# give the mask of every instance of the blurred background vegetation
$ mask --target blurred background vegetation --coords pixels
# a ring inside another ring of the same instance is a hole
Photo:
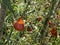
[[[60,45],[60,0],[0,0],[0,45]],[[14,27],[13,25],[14,21],[18,20],[19,17],[22,17],[24,20],[24,30],[22,31],[17,31]],[[57,33],[57,37],[52,36],[50,33],[50,29],[53,28],[54,26],[54,30],[56,28]],[[26,29],[29,25],[31,30],[32,31],[29,31]],[[50,23],[49,21],[51,21],[51,23],[53,23],[53,25],[51,24]],[[50,24],[51,26],[52,27],[49,26]],[[49,22],[49,25],[48,23]]]

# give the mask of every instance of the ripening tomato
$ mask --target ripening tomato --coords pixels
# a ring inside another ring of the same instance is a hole
[[[50,30],[51,36],[56,37],[57,37],[57,30],[55,28],[51,28]]]
[[[21,17],[16,21],[15,21],[13,25],[15,29],[19,31],[23,31],[24,29],[24,22],[22,18]]]

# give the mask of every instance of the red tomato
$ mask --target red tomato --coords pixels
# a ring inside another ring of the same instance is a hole
[[[57,30],[53,28],[51,29],[50,30],[51,36],[56,37],[57,37]]]
[[[24,30],[24,22],[22,18],[19,18],[16,22],[15,21],[13,25],[16,30],[20,31]]]

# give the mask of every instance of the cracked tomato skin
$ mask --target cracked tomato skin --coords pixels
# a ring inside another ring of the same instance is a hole
[[[20,18],[16,21],[15,21],[13,25],[15,29],[19,31],[23,31],[24,29],[24,22],[22,18]]]

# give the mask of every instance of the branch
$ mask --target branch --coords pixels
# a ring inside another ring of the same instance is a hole
[[[35,12],[35,10],[33,10],[28,12],[25,14],[29,14]]]
[[[1,39],[3,36],[3,29],[4,23],[4,19],[6,16],[6,5],[4,4],[4,0],[2,0],[0,12],[0,41],[1,43]]]
[[[35,9],[28,12],[25,14],[29,14],[35,12],[35,10],[41,11],[40,10],[40,8],[36,9]]]

